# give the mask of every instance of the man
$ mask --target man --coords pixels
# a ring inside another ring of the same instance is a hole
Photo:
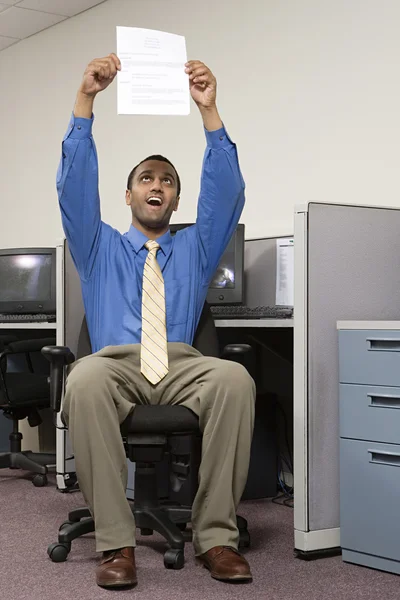
[[[64,229],[80,279],[93,354],[75,362],[68,376],[63,410],[70,430],[80,488],[95,519],[96,549],[104,554],[95,574],[98,585],[108,588],[136,584],[135,549],[135,523],[126,497],[127,467],[120,426],[137,403],[180,404],[193,410],[198,416],[203,438],[198,492],[193,505],[193,543],[197,557],[217,579],[247,581],[252,578],[248,563],[237,551],[239,535],[236,524],[236,511],[247,477],[254,418],[255,384],[244,368],[236,363],[203,356],[191,346],[209,285],[223,252],[238,222],[244,203],[244,187],[235,146],[227,136],[216,107],[216,81],[210,70],[198,60],[187,63],[191,95],[201,114],[207,140],[196,224],[171,236],[169,226],[171,214],[179,208],[180,180],[175,168],[166,158],[156,155],[139,163],[129,175],[126,202],[132,212],[132,225],[124,236],[101,221],[99,200],[97,155],[91,133],[93,104],[96,95],[110,85],[121,66],[117,55],[111,54],[88,64],[78,91],[73,115],[63,143],[63,153],[57,177],[57,185]]]

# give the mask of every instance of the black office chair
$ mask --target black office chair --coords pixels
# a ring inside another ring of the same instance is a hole
[[[22,451],[22,435],[19,431],[19,421],[26,418],[31,427],[39,426],[42,422],[39,410],[50,407],[50,389],[48,375],[35,372],[32,362],[31,353],[40,352],[43,347],[55,343],[55,338],[24,340],[19,341],[15,336],[0,336],[0,408],[6,417],[13,421],[13,429],[9,436],[10,444],[10,452],[0,453],[0,468],[22,469],[35,473],[32,480],[34,485],[38,487],[45,486],[47,482],[48,465],[54,465],[56,461],[55,454],[45,453],[34,453],[30,451]],[[9,372],[7,365],[8,359],[20,354],[24,355],[28,371],[20,372]]]
[[[160,501],[156,465],[160,463],[168,452],[170,471],[170,484],[173,492],[179,492],[179,488],[190,478],[197,481],[200,453],[196,451],[196,439],[202,442],[197,416],[190,410],[182,406],[161,406],[137,405],[134,412],[121,424],[121,431],[129,459],[136,463],[134,492],[135,498],[132,508],[137,527],[141,530],[142,535],[152,535],[154,530],[164,536],[169,546],[164,555],[164,564],[166,568],[181,569],[184,564],[184,545],[191,535],[186,529],[186,525],[191,521],[191,507]],[[226,346],[220,355],[215,326],[209,307],[205,304],[193,344],[202,354],[210,356],[219,356],[246,364],[250,360],[251,346],[243,344]],[[94,522],[88,508],[79,508],[69,513],[68,518],[59,528],[58,542],[49,546],[48,553],[53,562],[61,562],[66,560],[71,548],[71,541],[84,534],[94,531]],[[47,347],[41,351],[51,363],[50,385],[51,389],[51,406],[56,413],[60,410],[61,399],[64,382],[64,368],[76,359],[67,347]],[[246,520],[237,515],[241,547],[247,547],[251,543]],[[197,459],[191,460],[190,453],[196,455]],[[188,444],[188,434],[192,442]]]

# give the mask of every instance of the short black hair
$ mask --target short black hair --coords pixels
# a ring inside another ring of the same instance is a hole
[[[145,162],[150,160],[154,160],[167,163],[173,168],[176,174],[177,180],[177,196],[180,197],[181,188],[181,184],[178,172],[170,160],[165,157],[161,155],[151,155],[144,159],[139,163],[135,166],[129,174],[127,182],[127,190],[131,190],[132,181],[134,177],[135,173],[139,166]]]

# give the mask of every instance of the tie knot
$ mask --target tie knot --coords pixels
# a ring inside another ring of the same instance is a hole
[[[149,240],[143,245],[150,251],[157,251],[160,247],[160,245],[154,240]]]

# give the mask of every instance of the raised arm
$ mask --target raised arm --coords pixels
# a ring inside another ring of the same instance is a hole
[[[120,61],[114,53],[107,57],[93,60],[87,67],[77,94],[73,115],[62,145],[62,155],[57,174],[57,188],[64,231],[76,266],[82,279],[89,279],[98,248],[101,228],[100,203],[98,188],[98,166],[96,149],[91,130],[93,121],[92,115],[94,100],[97,94],[107,88],[114,79],[117,72],[120,68]]]
[[[220,118],[216,104],[216,80],[209,68],[199,61],[190,61],[186,66],[186,71],[189,75],[191,95],[198,107],[203,121],[207,142],[201,177],[201,188],[198,204],[196,225],[200,246],[205,278],[211,278],[215,271],[222,254],[226,247],[238,223],[244,204],[245,199],[244,192],[245,186],[239,165],[236,147],[229,137]]]

